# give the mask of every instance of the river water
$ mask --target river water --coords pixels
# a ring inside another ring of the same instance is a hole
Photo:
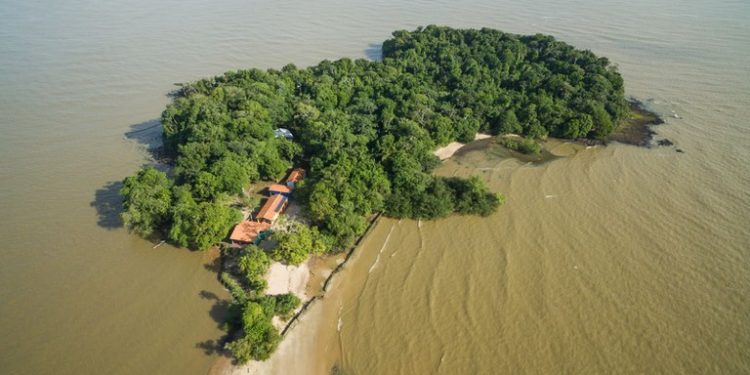
[[[313,358],[300,369],[322,373],[337,365],[347,374],[562,373],[750,373],[750,123],[750,6],[745,1],[584,1],[580,2],[414,1],[143,1],[6,1],[0,2],[0,236],[0,374],[168,374],[205,373],[216,359],[212,340],[219,339],[225,294],[210,268],[210,255],[154,245],[125,231],[117,219],[117,182],[148,161],[147,147],[158,143],[158,128],[153,127],[174,84],[244,67],[280,67],[289,62],[302,66],[343,56],[377,58],[379,44],[393,31],[432,23],[463,27],[491,27],[515,33],[547,33],[618,63],[629,94],[645,100],[668,121],[656,131],[686,152],[667,147],[648,149],[619,145],[588,149],[562,144],[554,149],[564,157],[539,166],[501,158],[491,149],[467,153],[445,162],[438,172],[445,175],[479,175],[508,197],[508,203],[491,218],[455,217],[433,222],[382,220],[373,230],[325,300],[310,311],[269,364],[280,374],[297,358]]]

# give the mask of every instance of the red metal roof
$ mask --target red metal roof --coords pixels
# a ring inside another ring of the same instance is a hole
[[[256,215],[256,220],[266,220],[270,222],[273,222],[283,210],[286,203],[287,198],[281,194],[271,196],[265,203],[260,210]]]
[[[297,168],[293,170],[292,171],[287,179],[287,182],[297,182],[302,179],[303,179],[305,174],[305,170],[301,168]]]
[[[277,184],[273,184],[268,188],[270,193],[276,193],[287,194],[291,193],[291,189],[285,185]]]
[[[253,242],[262,231],[269,229],[271,225],[269,223],[249,221],[245,220],[236,225],[233,230],[229,238],[231,241],[249,243]]]

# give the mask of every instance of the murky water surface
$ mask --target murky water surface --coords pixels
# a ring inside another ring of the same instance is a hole
[[[209,256],[152,244],[124,231],[117,218],[117,182],[147,161],[145,148],[158,142],[158,129],[152,128],[174,84],[244,67],[280,67],[291,61],[303,67],[329,57],[377,57],[379,43],[393,31],[432,23],[463,27],[491,27],[515,33],[548,33],[617,62],[630,94],[646,101],[669,120],[656,131],[686,153],[669,148],[643,149],[628,146],[582,149],[563,144],[555,148],[564,157],[541,165],[521,163],[489,151],[470,152],[445,163],[438,172],[445,175],[480,175],[509,198],[506,206],[490,218],[458,217],[432,222],[383,220],[370,235],[331,293],[292,334],[298,355],[318,358],[305,372],[324,372],[337,363],[347,374],[566,373],[750,373],[750,167],[750,106],[750,7],[744,1],[587,1],[574,4],[543,0],[527,4],[505,1],[214,1],[3,1],[0,8],[0,263],[0,374],[172,374],[205,373],[215,358],[212,350],[226,295],[207,266]],[[273,364],[277,373],[288,373],[280,363]]]

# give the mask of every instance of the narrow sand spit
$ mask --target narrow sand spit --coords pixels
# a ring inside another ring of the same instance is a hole
[[[432,153],[437,156],[440,160],[444,160],[449,158],[454,155],[457,151],[465,145],[464,143],[456,142],[452,142],[447,145],[436,150]],[[491,137],[491,135],[482,133],[476,133],[474,140],[479,140],[486,139]]]

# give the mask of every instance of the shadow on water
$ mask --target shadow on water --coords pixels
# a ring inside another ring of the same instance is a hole
[[[137,124],[131,125],[129,130],[124,134],[127,139],[135,142],[146,150],[152,160],[153,164],[158,168],[160,163],[167,162],[162,140],[162,126],[159,119],[153,119]]]
[[[121,228],[123,224],[120,214],[122,210],[122,203],[119,191],[123,185],[121,181],[110,181],[101,188],[96,190],[94,196],[94,200],[89,204],[96,209],[98,218],[97,223],[100,227],[111,230]]]
[[[123,227],[123,223],[120,217],[122,210],[122,202],[119,192],[123,185],[121,181],[111,181],[95,191],[94,195],[94,199],[89,205],[96,210],[98,218],[97,223],[100,227],[111,230]],[[162,128],[159,119],[154,119],[142,123],[131,125],[126,133],[124,133],[125,138],[135,142],[146,150],[151,160],[145,164],[157,167],[159,169],[166,169],[165,161],[162,144]]]
[[[222,266],[221,261],[221,257],[215,257],[217,258],[213,259],[209,262],[203,264],[203,267],[207,270],[218,274],[221,270]]]
[[[214,303],[209,311],[209,316],[216,322],[218,327],[221,328],[225,323],[229,313],[230,303],[229,301],[220,299],[215,293],[205,290],[198,293],[200,298],[202,299],[214,301]],[[231,357],[231,353],[224,349],[224,345],[229,341],[229,335],[225,335],[217,340],[211,339],[199,342],[195,344],[195,348],[199,349],[206,355],[219,355],[227,357]]]
[[[373,61],[381,61],[382,59],[382,43],[377,43],[379,44],[369,44],[367,48],[364,51],[365,54],[367,58]]]

